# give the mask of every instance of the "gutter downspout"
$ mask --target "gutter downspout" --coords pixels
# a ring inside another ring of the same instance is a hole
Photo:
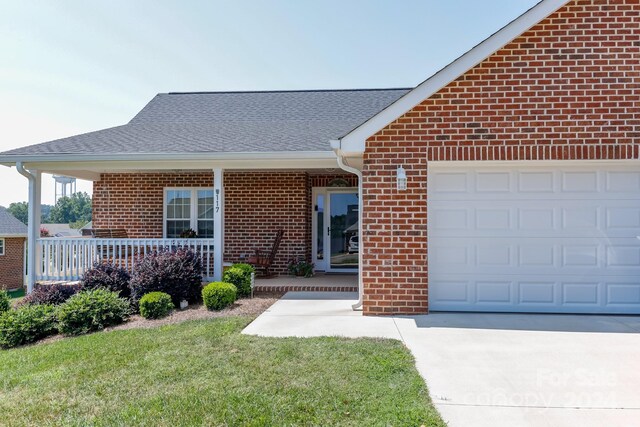
[[[352,305],[352,309],[355,310],[361,309],[363,304],[363,279],[362,272],[364,245],[363,232],[363,192],[362,171],[358,169],[345,164],[340,140],[330,140],[331,147],[336,154],[338,166],[347,172],[355,174],[358,178],[358,201],[359,205],[358,214],[358,268],[358,301]]]
[[[37,236],[36,235],[36,230],[34,226],[36,223],[36,208],[35,204],[36,184],[36,175],[25,169],[22,162],[16,162],[16,171],[28,179],[29,185],[29,199],[28,222],[27,247],[27,294],[30,294],[33,290],[35,282],[36,268],[36,248],[35,250]]]

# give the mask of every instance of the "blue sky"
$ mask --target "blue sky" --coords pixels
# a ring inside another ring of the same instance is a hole
[[[311,1],[295,0],[173,1],[159,0],[59,1],[0,0],[0,151],[125,123],[158,92],[187,91],[401,87],[414,86],[534,5],[538,0],[371,0]],[[27,199],[26,179],[12,169],[0,167],[0,205]],[[47,178],[43,190],[43,203],[53,203],[53,182]],[[80,183],[79,189],[91,191],[91,183]]]

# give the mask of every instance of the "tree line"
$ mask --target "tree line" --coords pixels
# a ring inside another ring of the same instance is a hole
[[[69,197],[62,197],[58,199],[55,205],[41,205],[41,224],[68,224],[73,228],[80,228],[90,222],[92,217],[92,199],[86,192],[78,192]],[[10,213],[25,224],[28,222],[28,202],[16,202],[11,204],[6,208]]]

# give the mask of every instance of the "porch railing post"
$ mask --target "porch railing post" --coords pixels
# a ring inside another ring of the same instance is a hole
[[[214,180],[214,249],[214,260],[213,273],[215,281],[222,281],[223,265],[223,258],[224,226],[223,221],[224,203],[223,168],[213,168]]]

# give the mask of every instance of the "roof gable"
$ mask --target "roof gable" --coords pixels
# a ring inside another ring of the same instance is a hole
[[[340,138],[340,150],[346,155],[359,155],[364,152],[366,139],[373,135],[452,82],[468,71],[488,58],[494,53],[572,0],[543,0],[511,22],[417,86],[413,89],[351,131]]]

